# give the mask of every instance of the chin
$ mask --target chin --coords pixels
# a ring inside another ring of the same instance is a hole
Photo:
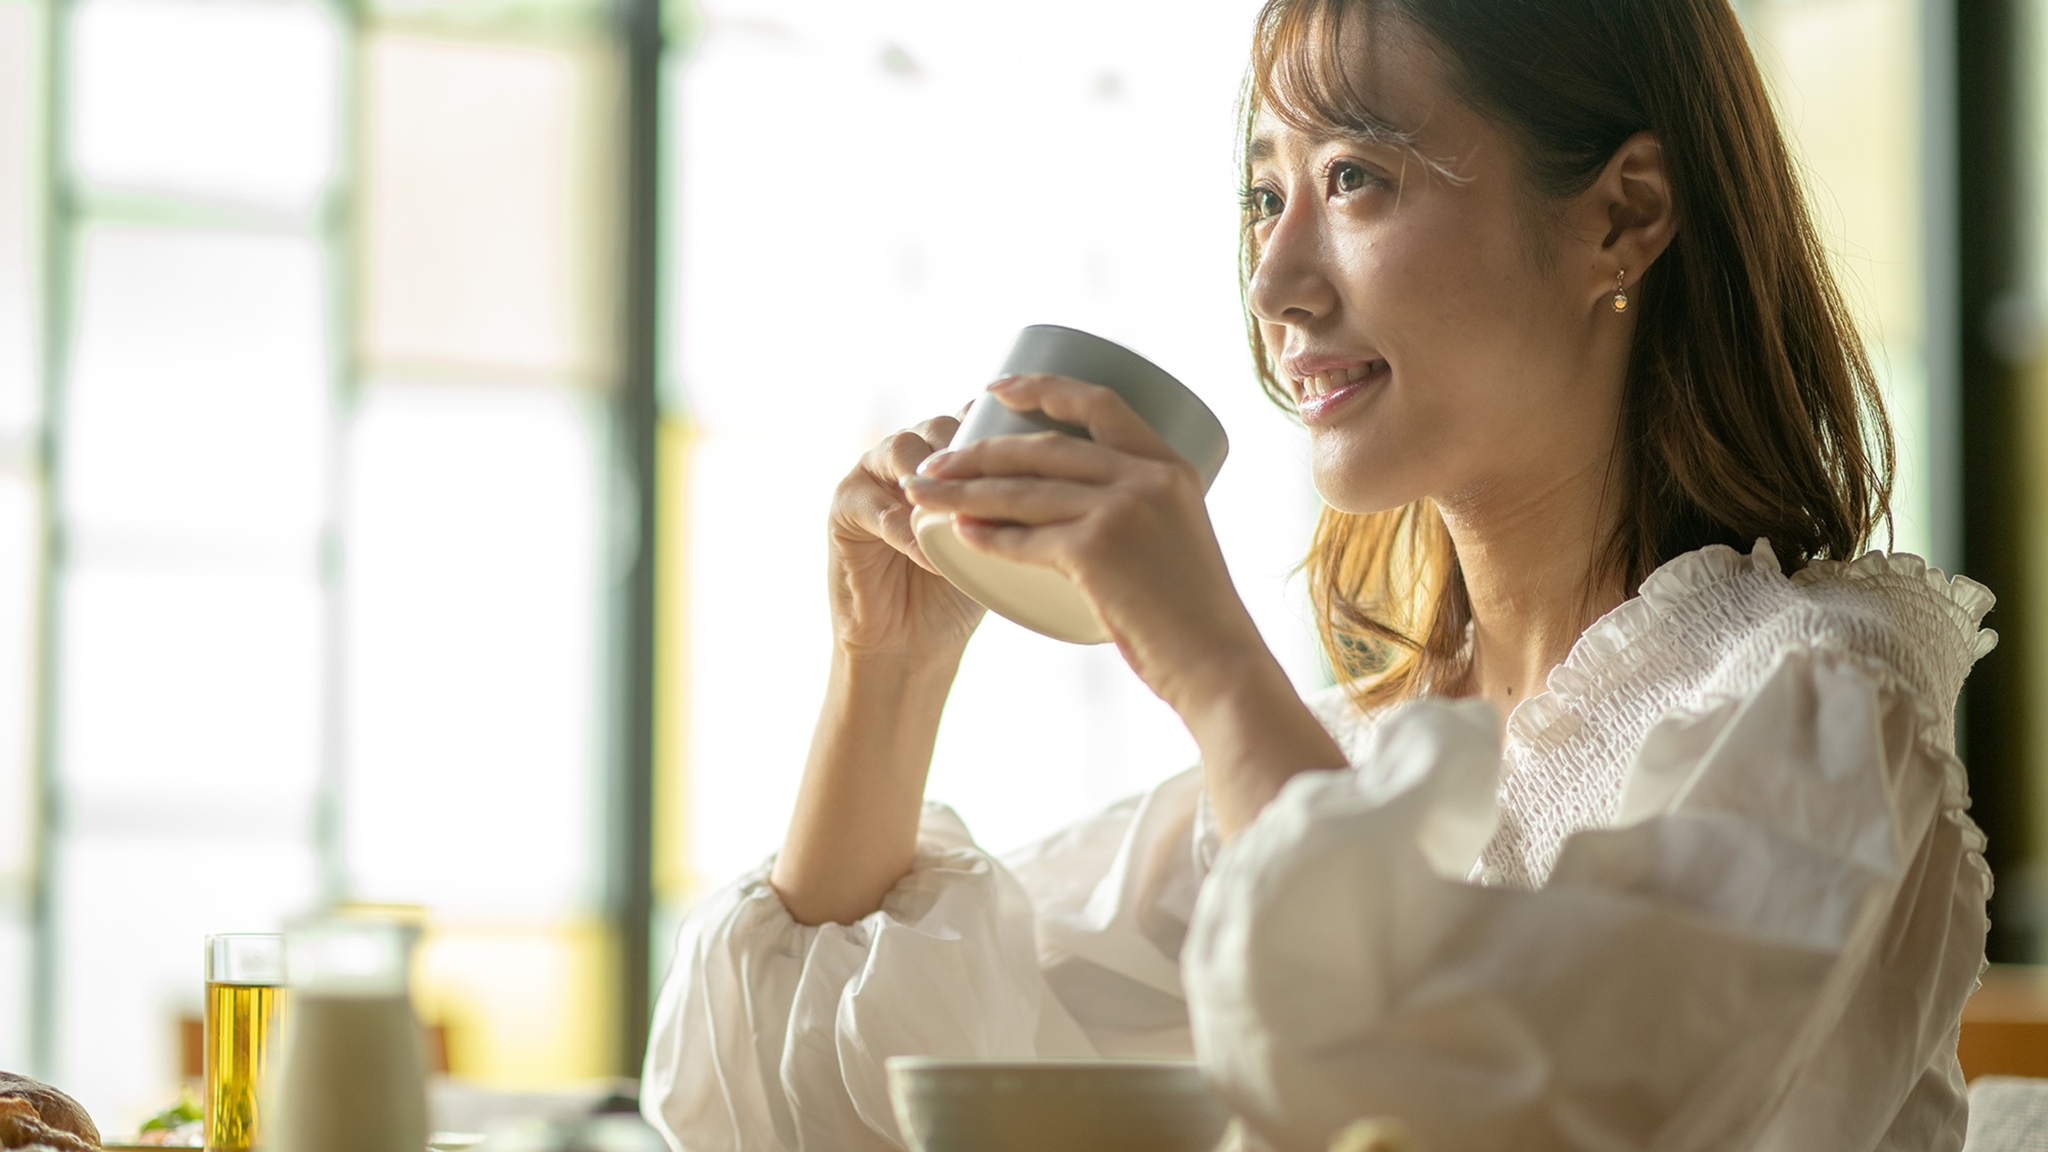
[[[1416,482],[1406,469],[1387,467],[1387,454],[1356,443],[1338,444],[1318,436],[1312,444],[1312,475],[1314,487],[1325,504],[1342,513],[1364,515],[1399,508],[1424,498],[1430,489]]]
[[[1324,503],[1337,512],[1356,515],[1365,515],[1400,508],[1423,498],[1423,493],[1414,491],[1404,486],[1382,485],[1361,481],[1356,477],[1326,478],[1319,474],[1315,480],[1315,488]]]

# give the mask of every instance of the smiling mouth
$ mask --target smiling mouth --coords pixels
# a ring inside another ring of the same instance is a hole
[[[1384,360],[1373,360],[1357,365],[1328,371],[1294,381],[1298,399],[1298,410],[1306,423],[1316,423],[1345,401],[1363,392],[1367,387],[1387,374],[1388,366]]]

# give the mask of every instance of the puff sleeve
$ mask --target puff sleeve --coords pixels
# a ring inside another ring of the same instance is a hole
[[[1954,1068],[1954,1020],[1981,964],[1988,880],[1957,764],[1930,709],[1880,665],[1851,653],[1809,648],[1789,651],[1753,692],[1660,722],[1632,762],[1616,823],[1570,836],[1549,878],[1534,891],[1469,882],[1494,823],[1500,753],[1494,715],[1483,704],[1420,701],[1386,717],[1362,757],[1377,773],[1325,772],[1299,776],[1219,858],[1197,904],[1184,961],[1196,1049],[1229,1100],[1279,1150],[1322,1149],[1347,1122],[1395,1117],[1428,1149],[1600,1149],[1877,1148],[1908,1134],[1924,1149],[1950,1146],[1960,1132],[1961,1082]]]
[[[676,957],[657,1003],[643,1079],[642,1111],[673,1148],[690,1152],[835,1152],[903,1147],[888,1098],[884,1062],[892,1054],[1021,1058],[1191,1054],[1177,958],[1214,836],[1200,830],[1201,776],[1190,770],[1004,859],[982,851],[950,809],[926,805],[914,867],[873,913],[852,924],[801,925],[788,914],[762,868],[703,900],[679,929]]]

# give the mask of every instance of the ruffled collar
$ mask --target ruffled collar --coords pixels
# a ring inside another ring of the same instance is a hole
[[[1738,595],[1745,585],[1781,586],[1784,591],[1830,583],[1881,582],[1923,587],[1957,626],[1959,640],[1968,646],[1970,663],[1990,651],[1997,641],[1995,632],[1978,627],[1996,599],[1986,587],[1964,576],[1949,577],[1914,554],[1872,551],[1853,561],[1816,560],[1787,577],[1767,539],[1759,538],[1748,556],[1718,543],[1674,558],[1647,577],[1636,595],[1599,619],[1578,638],[1565,660],[1547,676],[1545,692],[1526,698],[1507,718],[1507,743],[1536,753],[1556,749],[1579,732],[1587,700],[1598,692],[1598,684],[1620,681],[1653,656],[1646,642],[1667,619],[1711,596]]]

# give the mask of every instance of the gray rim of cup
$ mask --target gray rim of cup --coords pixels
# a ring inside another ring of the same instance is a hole
[[[1228,436],[1219,418],[1193,390],[1143,355],[1123,345],[1088,332],[1060,325],[1030,325],[1020,332],[998,375],[1003,377],[1039,373],[1065,375],[1113,389],[1202,476],[1205,491],[1214,481],[1228,454]],[[1081,429],[1061,425],[1040,413],[1015,413],[1037,425],[1085,435]]]

